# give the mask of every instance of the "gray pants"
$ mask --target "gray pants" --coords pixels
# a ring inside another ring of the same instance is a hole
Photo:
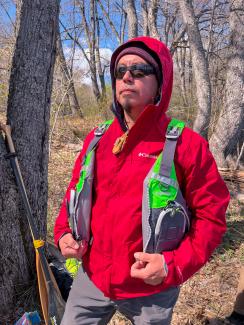
[[[126,299],[122,300],[112,300],[104,296],[102,292],[96,287],[83,270],[81,266],[73,283],[66,306],[64,315],[62,320],[61,325],[96,325],[107,324],[117,310],[126,316],[133,324],[140,325],[148,324],[169,325],[171,321],[173,308],[177,300],[179,293],[179,288],[177,287],[171,288],[163,292],[144,297]]]

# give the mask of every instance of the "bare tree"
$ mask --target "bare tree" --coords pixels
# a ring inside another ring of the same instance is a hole
[[[184,22],[187,27],[187,31],[192,57],[192,62],[196,85],[196,89],[198,104],[198,110],[196,119],[194,123],[194,130],[201,134],[203,137],[207,138],[208,134],[208,128],[210,123],[211,113],[211,88],[207,62],[204,51],[200,33],[198,26],[197,20],[195,16],[192,0],[178,0],[178,3],[182,16]]]
[[[7,112],[7,121],[12,127],[12,134],[26,186],[28,194],[35,218],[36,225],[44,239],[46,232],[47,199],[48,151],[49,116],[50,103],[54,62],[56,55],[56,35],[58,19],[59,0],[48,0],[44,1],[34,0],[22,0],[19,30],[12,63]],[[17,302],[26,290],[32,286],[35,278],[35,263],[33,245],[29,229],[14,181],[9,162],[5,159],[6,148],[2,137],[0,135],[0,203],[1,207],[0,220],[1,225],[0,242],[1,255],[0,272],[0,298],[1,302],[0,315],[0,324],[13,324],[13,319],[20,315],[15,314],[18,307]]]
[[[159,2],[159,0],[151,0],[148,9],[148,20],[149,32],[150,36],[155,38],[158,39],[160,38],[157,27],[157,17]]]
[[[138,36],[138,22],[136,10],[135,5],[135,1],[133,0],[126,0],[126,7],[128,23],[128,39],[133,38]]]
[[[179,47],[175,53],[176,62],[180,75],[180,85],[181,93],[183,100],[184,106],[187,106],[188,104],[188,99],[186,87],[186,51],[187,49],[185,45],[186,45],[186,41],[183,40],[181,43],[182,45],[183,46]]]
[[[90,1],[89,14],[88,16],[87,14],[84,0],[77,0],[77,4],[79,5],[81,16],[82,21],[82,25],[84,29],[88,47],[89,49],[89,53],[87,53],[81,44],[78,39],[74,39],[74,37],[66,30],[71,39],[74,40],[79,47],[82,51],[84,57],[89,65],[93,92],[98,102],[106,96],[106,90],[105,79],[104,75],[105,71],[102,67],[100,51],[99,43],[100,31],[99,18],[97,8],[97,1],[93,0]],[[100,83],[102,94],[101,93],[98,82],[97,75],[99,76]],[[88,21],[89,16],[90,20]],[[77,28],[77,26],[74,27]]]
[[[149,36],[149,32],[148,19],[148,13],[147,0],[141,0],[142,17],[143,21],[142,26],[142,31],[144,36]]]
[[[85,28],[87,39],[89,46],[90,66],[91,76],[94,94],[98,101],[100,99],[101,95],[97,81],[96,57],[96,52],[95,54],[96,48],[96,30],[95,9],[95,0],[91,0],[90,3],[90,31],[85,14],[85,5],[83,0],[82,3],[82,16]]]
[[[228,60],[227,73],[225,89],[225,94],[224,107],[219,117],[215,131],[210,140],[210,146],[219,167],[228,167],[228,161],[233,168],[232,157],[238,158],[241,153],[241,148],[243,148],[244,134],[244,98],[243,100],[244,65],[244,0],[234,0],[230,6],[230,15],[229,20],[231,32],[230,39],[230,50]],[[238,161],[241,161],[240,156]],[[239,148],[239,154],[238,151],[238,146]]]
[[[105,74],[105,67],[103,68],[102,66],[100,52],[100,26],[98,13],[96,0],[94,4],[94,9],[96,25],[96,36],[95,49],[97,66],[97,70],[100,82],[102,93],[102,99],[106,99],[106,93]]]
[[[60,62],[61,70],[64,81],[65,89],[67,96],[70,108],[71,111],[73,115],[77,115],[77,114],[83,117],[78,101],[74,85],[73,78],[72,74],[67,65],[63,50],[63,47],[60,32],[59,27],[58,25],[57,42],[57,54]]]

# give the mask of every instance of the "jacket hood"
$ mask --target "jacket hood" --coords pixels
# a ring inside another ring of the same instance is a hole
[[[113,96],[113,101],[112,110],[118,119],[121,125],[123,130],[127,130],[123,119],[123,112],[122,108],[116,99],[115,87],[115,83],[114,72],[116,59],[121,51],[129,47],[134,46],[141,47],[149,51],[149,53],[152,53],[157,60],[160,65],[161,63],[162,75],[161,94],[159,102],[155,105],[153,105],[155,110],[157,110],[157,114],[162,115],[167,111],[169,104],[172,92],[173,78],[173,63],[171,55],[168,49],[165,44],[158,40],[150,37],[139,37],[131,39],[117,48],[111,57],[110,70],[112,84]]]

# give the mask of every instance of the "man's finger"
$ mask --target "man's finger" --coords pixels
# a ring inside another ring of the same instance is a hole
[[[142,268],[139,266],[140,264],[139,262],[135,262],[131,267],[131,271],[130,273],[131,277],[142,279],[144,280],[148,275],[146,270],[144,269],[146,268]]]
[[[75,241],[72,235],[73,234],[69,234],[65,235],[62,239],[61,237],[60,244],[64,244],[66,247],[70,247],[74,249],[78,249],[79,248],[79,244]]]
[[[146,262],[150,262],[152,258],[152,254],[141,252],[136,252],[134,255],[135,259],[139,261]]]
[[[141,269],[145,267],[145,263],[141,261],[137,261],[133,264],[133,268],[136,269]]]
[[[68,248],[69,247],[75,249],[79,249],[80,245],[71,237],[72,238],[67,238],[69,239],[65,242]]]

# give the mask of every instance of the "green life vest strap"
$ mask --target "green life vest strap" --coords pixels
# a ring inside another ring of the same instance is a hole
[[[176,119],[172,119],[169,124],[167,128],[166,135],[166,139],[164,147],[159,173],[160,176],[166,178],[170,178],[172,167],[174,160],[175,151],[177,143],[177,141],[182,132],[185,125],[184,122],[180,121]]]

